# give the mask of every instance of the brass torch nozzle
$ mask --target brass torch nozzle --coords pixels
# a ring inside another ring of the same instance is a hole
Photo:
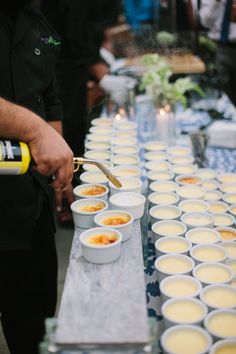
[[[79,157],[74,157],[74,165],[75,167],[74,172],[76,172],[79,170],[79,166],[85,164],[90,164],[95,165],[104,173],[111,183],[117,187],[117,188],[121,188],[122,186],[121,182],[101,163],[95,160],[92,160]]]

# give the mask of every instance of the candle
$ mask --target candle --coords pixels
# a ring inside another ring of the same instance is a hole
[[[163,106],[165,107],[159,109],[157,115],[156,119],[157,121],[157,131],[158,139],[167,143],[172,144],[175,136],[175,121],[173,111],[172,113],[171,108],[169,105]]]

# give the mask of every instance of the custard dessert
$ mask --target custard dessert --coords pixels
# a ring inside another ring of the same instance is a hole
[[[88,238],[88,243],[92,245],[100,246],[104,246],[112,244],[116,242],[118,238],[116,235],[117,234],[110,235],[102,234],[100,235],[95,235]]]
[[[102,186],[96,185],[93,186],[88,188],[81,189],[80,191],[80,195],[83,196],[88,197],[93,196],[97,196],[102,194],[106,192],[106,188]]]
[[[87,204],[83,205],[78,208],[80,212],[92,213],[95,212],[102,210],[105,206],[105,204],[101,202],[102,203],[92,204]]]

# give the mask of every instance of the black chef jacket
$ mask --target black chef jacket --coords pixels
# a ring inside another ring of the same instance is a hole
[[[60,40],[51,26],[43,16],[29,5],[25,6],[18,12],[15,25],[11,22],[6,14],[2,11],[0,6],[0,96],[30,109],[48,121],[56,120],[60,120],[62,116],[62,110],[60,102],[57,97],[57,85],[55,79],[55,70],[60,48]],[[23,176],[0,176],[0,249],[26,249],[31,247],[35,226],[38,219],[42,211],[42,207],[46,200],[50,206],[49,200],[52,193],[45,177],[41,176],[35,172],[31,171]]]

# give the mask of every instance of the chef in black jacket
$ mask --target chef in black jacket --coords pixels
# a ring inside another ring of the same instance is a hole
[[[38,352],[37,348],[44,332],[44,319],[54,315],[56,303],[57,283],[57,260],[54,239],[55,231],[52,212],[52,191],[46,178],[32,170],[23,176],[0,176],[0,309],[2,326],[11,354],[33,354]],[[0,96],[26,107],[38,114],[54,126],[58,126],[62,115],[61,105],[57,97],[57,85],[54,78],[55,68],[60,48],[60,40],[43,15],[32,8],[29,0],[7,0],[0,2]]]

